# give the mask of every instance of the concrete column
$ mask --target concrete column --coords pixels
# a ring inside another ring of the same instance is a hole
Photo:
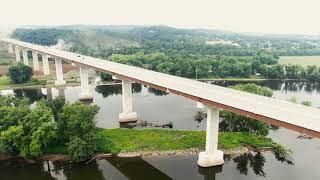
[[[93,95],[91,91],[90,93],[89,85],[88,76],[88,72],[89,68],[88,67],[84,67],[80,66],[80,74],[81,84],[81,88],[80,99],[83,100],[89,99],[93,99]]]
[[[25,65],[29,65],[28,58],[28,53],[27,49],[22,49],[23,55],[23,61]]]
[[[219,109],[215,108],[208,107],[207,116],[206,140],[206,148],[205,152],[200,152],[198,161],[198,165],[202,167],[208,167],[220,165],[224,163],[223,155],[223,151],[217,150],[218,143],[218,139],[219,119]]]
[[[32,51],[33,63],[34,70],[39,71],[40,69],[39,68],[38,53],[36,51]]]
[[[122,122],[130,122],[137,121],[137,114],[136,112],[132,112],[132,85],[130,81],[126,80],[122,80],[122,96],[123,112],[119,114],[119,121]]]
[[[48,56],[47,54],[42,54],[42,58],[43,68],[44,75],[50,75],[50,71],[49,67]]]
[[[63,73],[62,64],[62,60],[59,58],[55,58],[55,62],[56,74],[56,79],[55,84],[58,85],[63,85],[67,83],[63,80]]]
[[[20,54],[20,48],[17,46],[15,46],[15,51],[16,61],[19,62],[21,61]]]
[[[13,52],[13,45],[9,43],[8,44],[8,51],[11,55]]]

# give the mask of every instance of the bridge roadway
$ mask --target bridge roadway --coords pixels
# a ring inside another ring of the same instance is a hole
[[[208,106],[222,109],[249,117],[275,125],[286,128],[315,137],[320,138],[320,109],[310,107],[272,98],[257,95],[239,91],[228,88],[222,87],[184,78],[135,67],[114,62],[77,54],[49,47],[42,46],[24,42],[13,39],[2,39],[3,42],[12,44],[30,50],[34,50],[40,53],[44,53],[49,55],[52,57],[61,58],[64,60],[83,66],[88,66],[95,69],[103,71],[121,78],[153,87],[158,89],[189,98],[202,103]]]

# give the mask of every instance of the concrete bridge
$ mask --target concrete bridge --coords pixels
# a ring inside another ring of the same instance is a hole
[[[79,95],[81,99],[89,99],[93,97],[88,85],[88,69],[91,68],[111,74],[116,78],[122,80],[123,111],[119,116],[119,122],[127,122],[137,120],[137,113],[132,111],[132,87],[131,82],[135,82],[188,98],[205,105],[207,110],[206,151],[199,154],[198,164],[203,167],[219,165],[224,163],[223,156],[223,152],[217,149],[218,141],[219,111],[221,109],[232,112],[261,121],[278,126],[286,128],[315,137],[320,138],[320,109],[313,108],[284,101],[243,92],[184,78],[174,76],[140,68],[91,57],[52,48],[19,41],[12,39],[1,39],[7,45],[9,53],[15,53],[17,62],[21,61],[20,56],[21,50],[24,64],[28,65],[28,51],[32,52],[34,70],[39,70],[38,54],[42,55],[43,75],[50,75],[49,68],[48,57],[55,58],[56,76],[55,84],[60,85],[66,84],[63,78],[62,65],[62,61],[76,64],[80,67],[81,87],[81,94]]]

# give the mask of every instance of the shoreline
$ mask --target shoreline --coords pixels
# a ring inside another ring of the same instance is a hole
[[[123,158],[142,157],[149,156],[147,157],[153,156],[151,157],[162,156],[177,156],[192,155],[196,155],[203,151],[205,151],[195,148],[191,148],[193,149],[179,150],[154,151],[125,152],[121,152],[117,154],[107,153],[97,153],[95,154],[91,157],[85,160],[79,162],[86,162],[86,165],[87,164],[92,161],[97,159],[99,160],[107,158],[116,157]],[[0,154],[0,161],[13,161],[11,160],[23,161],[32,164],[32,163],[48,161],[63,161],[61,162],[71,161],[68,155],[62,154],[48,154],[28,159],[21,156],[15,156]],[[251,152],[249,151],[260,152],[271,152],[275,149],[271,148],[260,148],[254,149],[246,147],[239,147],[241,148],[227,149],[225,150],[221,149],[224,153],[224,155],[232,157],[236,157]]]

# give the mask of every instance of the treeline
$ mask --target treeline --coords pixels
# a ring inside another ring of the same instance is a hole
[[[287,65],[275,64],[277,65],[266,66],[268,65],[263,65],[260,67],[258,72],[263,76],[268,79],[305,79],[313,82],[316,81],[320,81],[320,68],[314,65],[310,65],[306,67],[306,68],[300,65],[289,64]]]
[[[31,29],[17,28],[11,35],[11,37],[18,39],[22,41],[28,42],[41,45],[45,45],[48,46],[57,44],[58,40],[60,39],[64,39],[67,37],[72,37],[74,32],[70,30],[65,30],[52,28],[48,29]]]
[[[159,52],[147,54],[140,52],[133,54],[129,55],[115,54],[111,55],[109,59],[116,62],[141,67],[152,70],[165,73],[184,77],[193,78],[222,77],[249,77],[259,71],[259,67],[262,65],[272,65],[277,63],[277,58],[271,55],[267,54],[262,54],[255,56],[242,57],[230,56],[206,56],[186,55],[182,55],[178,54],[170,56]]]

